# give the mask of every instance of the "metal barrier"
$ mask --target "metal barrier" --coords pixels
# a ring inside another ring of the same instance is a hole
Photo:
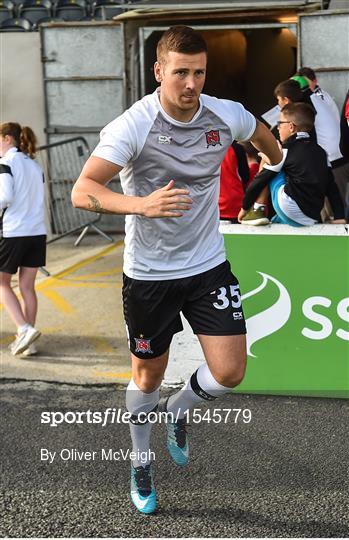
[[[71,193],[73,186],[81,171],[86,160],[91,153],[87,142],[82,136],[73,138],[42,146],[38,148],[37,160],[43,169],[47,185],[46,194],[46,204],[49,234],[47,244],[75,232],[82,231],[74,245],[78,245],[89,230],[91,228],[112,243],[113,238],[100,229],[96,224],[100,219],[101,215],[73,208],[71,201]]]

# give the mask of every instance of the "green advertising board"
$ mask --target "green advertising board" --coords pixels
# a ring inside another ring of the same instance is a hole
[[[239,278],[248,333],[248,363],[245,379],[237,388],[237,392],[349,398],[349,238],[346,230],[343,226],[344,234],[331,236],[306,234],[268,234],[254,233],[245,234],[229,233],[227,227],[222,229],[228,257],[233,271]],[[239,226],[231,226],[235,232]]]

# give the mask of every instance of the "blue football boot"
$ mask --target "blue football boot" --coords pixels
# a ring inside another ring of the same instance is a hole
[[[152,463],[144,467],[142,466],[134,467],[131,464],[131,499],[133,503],[140,512],[147,514],[153,513],[157,507],[156,492],[154,486],[152,468],[151,470]]]
[[[189,446],[188,444],[186,426],[187,426],[186,419],[180,419],[175,422],[167,422],[167,447],[170,454],[175,463],[180,466],[186,466],[189,460]]]

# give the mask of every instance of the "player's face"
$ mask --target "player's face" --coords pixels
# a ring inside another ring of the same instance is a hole
[[[199,97],[205,82],[206,72],[207,56],[205,52],[194,54],[186,54],[168,51],[165,63],[155,63],[155,76],[157,81],[161,83],[160,100],[163,107],[168,114],[179,121],[190,121],[199,107]]]

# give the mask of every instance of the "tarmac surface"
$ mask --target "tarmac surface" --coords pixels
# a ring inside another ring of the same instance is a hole
[[[1,478],[1,501],[3,518],[0,525],[0,535],[8,537],[333,537],[347,537],[349,533],[349,446],[349,404],[347,400],[242,395],[232,394],[213,404],[201,407],[201,414],[211,410],[211,421],[190,422],[191,459],[188,467],[181,469],[172,464],[165,448],[165,425],[154,425],[153,445],[159,508],[154,516],[142,516],[131,505],[129,499],[129,459],[113,460],[102,459],[103,451],[127,451],[130,447],[128,424],[68,423],[73,417],[55,427],[41,423],[41,413],[48,412],[104,411],[109,407],[124,411],[125,385],[130,377],[130,364],[121,306],[121,291],[123,238],[119,236],[112,245],[97,237],[87,237],[77,249],[73,245],[73,239],[69,237],[48,246],[48,278],[40,274],[37,285],[39,300],[38,328],[43,332],[38,342],[39,354],[34,358],[12,357],[7,348],[13,337],[14,327],[7,314],[1,310],[1,460],[3,467]],[[232,410],[227,423],[214,424],[212,414],[217,407]],[[251,410],[252,420],[246,424],[242,412],[235,421],[236,409]],[[51,464],[41,459],[42,449],[57,453]],[[96,452],[96,459],[88,461],[86,452]],[[67,454],[76,458],[64,460]]]
[[[132,506],[129,499],[129,460],[102,460],[102,451],[129,449],[130,441],[127,424],[84,424],[62,423],[54,427],[40,422],[42,412],[104,411],[108,407],[124,410],[124,389],[112,387],[74,386],[43,383],[3,381],[1,414],[2,508],[0,535],[10,537],[304,537],[349,537],[348,480],[348,402],[340,400],[231,395],[209,406],[209,410],[220,408],[250,410],[253,419],[248,423],[243,422],[243,412],[238,416],[232,411],[227,422],[215,424],[204,420],[189,427],[191,459],[187,467],[179,468],[172,463],[165,449],[165,425],[154,425],[152,449],[155,453],[155,478],[159,502],[158,512],[150,516],[139,514]],[[57,453],[53,462],[41,461],[41,448]],[[81,452],[96,452],[94,460],[78,460],[73,450]],[[208,409],[205,405],[201,410],[201,419]]]

